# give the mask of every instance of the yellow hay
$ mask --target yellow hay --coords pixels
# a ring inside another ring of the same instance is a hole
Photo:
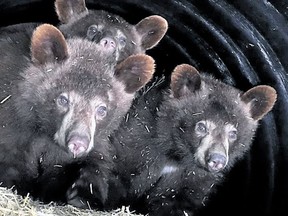
[[[69,205],[65,206],[59,206],[54,203],[46,204],[39,203],[41,202],[34,201],[28,196],[24,197],[18,195],[10,189],[7,189],[3,187],[0,187],[0,216],[137,216],[137,214],[133,214],[133,212],[130,212],[129,207],[123,207],[114,211],[108,212],[102,212],[98,211],[88,210],[79,209]]]

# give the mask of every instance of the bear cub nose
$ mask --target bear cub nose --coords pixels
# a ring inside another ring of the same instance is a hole
[[[73,136],[69,139],[68,143],[68,147],[71,153],[73,154],[74,158],[78,157],[84,153],[85,153],[88,148],[89,144],[89,139],[86,137],[77,136]]]
[[[116,43],[113,39],[109,37],[106,37],[100,40],[100,45],[101,45],[108,51],[109,51],[113,52],[116,48]]]
[[[226,160],[227,160],[225,156],[221,154],[217,153],[213,153],[209,155],[206,161],[208,166],[209,171],[216,172],[220,171],[220,170],[224,169],[224,168],[226,164]]]

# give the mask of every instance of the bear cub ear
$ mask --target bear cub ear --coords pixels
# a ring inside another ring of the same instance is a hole
[[[150,49],[157,45],[162,38],[163,38],[166,33],[168,28],[168,24],[166,20],[162,17],[157,15],[153,15],[143,19],[137,24],[135,26],[136,29],[141,38],[141,46],[146,50]]]
[[[38,26],[33,33],[31,41],[31,55],[33,63],[38,65],[42,65],[49,62],[59,62],[66,59],[68,56],[68,51],[66,42],[64,37],[62,33],[55,27],[49,24],[43,24],[39,26]]]
[[[143,54],[136,54],[138,55],[134,55],[130,56],[116,66],[115,75],[119,81],[121,81],[125,86],[125,91],[129,93],[133,93],[135,92],[148,83],[151,79],[152,78],[155,71],[155,62],[153,58],[147,55]]]
[[[275,103],[277,98],[277,94],[275,89],[269,86],[265,85],[261,85],[254,87],[247,91],[241,95],[241,100],[248,105],[250,110],[251,116],[253,119],[257,121],[263,118],[273,107]]]
[[[54,5],[55,5],[56,12],[59,20],[63,23],[65,24],[75,17],[76,17],[83,13],[88,13],[88,10],[85,3],[85,0],[56,0]]]
[[[189,95],[200,89],[201,85],[201,78],[199,73],[193,66],[186,64],[183,64],[176,66],[174,70],[171,75],[171,80],[170,87],[174,98],[180,98],[180,97]]]

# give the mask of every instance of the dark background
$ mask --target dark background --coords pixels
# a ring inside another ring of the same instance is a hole
[[[167,19],[169,26],[167,34],[157,47],[147,52],[156,59],[157,67],[157,74],[164,74],[168,76],[177,64],[186,63],[191,64],[200,70],[213,74],[218,78],[245,91],[252,86],[262,84],[270,85],[278,91],[278,99],[274,109],[261,122],[251,150],[243,160],[239,161],[226,178],[224,184],[218,187],[217,193],[212,196],[210,201],[205,207],[201,215],[238,215],[242,214],[269,215],[288,215],[288,80],[288,0],[282,0],[166,0],[110,0],[100,1],[86,0],[88,9],[103,9],[119,15],[134,25],[143,18],[150,15],[157,14]],[[46,22],[54,24],[59,24],[54,9],[54,0],[1,0],[0,5],[0,25],[4,26],[24,22]]]

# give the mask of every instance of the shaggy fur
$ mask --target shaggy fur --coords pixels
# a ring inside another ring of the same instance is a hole
[[[22,89],[15,90],[17,86],[24,79],[19,74],[23,69],[30,66],[31,56],[35,65],[42,65],[47,61],[51,61],[54,57],[49,53],[43,52],[44,47],[39,49],[42,39],[38,42],[34,40],[34,46],[38,49],[33,49],[30,57],[30,43],[32,34],[38,24],[21,24],[2,28],[0,36],[0,46],[5,50],[0,57],[1,65],[0,97],[3,101],[1,105],[1,116],[8,116],[0,123],[8,129],[2,132],[4,138],[2,144],[6,148],[22,161],[27,157],[32,165],[24,165],[18,168],[15,166],[20,166],[18,161],[12,163],[10,159],[3,159],[3,167],[7,166],[6,163],[11,163],[12,170],[6,173],[10,173],[4,180],[4,186],[16,185],[19,193],[24,194],[29,191],[35,197],[48,202],[52,200],[65,200],[65,193],[68,188],[62,187],[61,166],[72,158],[62,148],[72,150],[74,156],[81,156],[83,149],[91,155],[92,161],[87,157],[88,164],[94,164],[93,169],[98,166],[111,167],[110,159],[103,160],[103,151],[110,155],[106,150],[107,137],[111,131],[117,127],[122,117],[122,111],[127,110],[136,90],[140,89],[151,77],[154,71],[154,64],[151,58],[140,54],[157,45],[167,31],[167,21],[159,16],[151,16],[144,19],[135,25],[131,25],[120,17],[103,11],[95,11],[87,9],[84,1],[80,0],[74,1],[62,1],[56,0],[55,6],[58,17],[61,22],[59,27],[66,38],[81,38],[98,44],[115,51],[109,62],[99,64],[99,68],[103,67],[103,71],[107,70],[107,65],[114,66],[116,62],[120,62],[116,68],[115,78],[124,85],[124,93],[121,84],[111,82],[104,77],[100,80],[101,87],[95,86],[89,76],[84,80],[82,75],[79,81],[80,74],[67,77],[59,78],[59,84],[66,89],[65,83],[72,85],[68,88],[73,88],[71,81],[82,88],[85,95],[91,90],[101,98],[106,96],[118,102],[117,106],[121,104],[121,109],[111,106],[115,115],[105,117],[109,123],[98,126],[107,130],[101,130],[101,134],[97,140],[104,149],[91,152],[93,146],[87,143],[88,139],[93,144],[93,140],[84,138],[72,139],[73,143],[65,142],[66,137],[55,133],[55,124],[48,121],[50,118],[56,120],[51,112],[47,111],[47,116],[39,118],[27,113],[31,113],[19,98]],[[86,164],[85,160],[77,159],[76,165],[71,165],[71,171],[63,179],[63,183],[70,185],[77,185],[74,180],[82,175],[77,170],[78,164]],[[35,131],[46,131],[43,135],[34,140],[34,135],[21,131],[29,120]],[[37,79],[33,76],[31,80],[35,81],[35,87],[27,86],[22,88],[31,88],[31,92],[25,94],[28,97],[39,94],[35,90],[45,77]],[[19,137],[10,138],[11,130],[15,126],[12,121],[23,122],[19,127]],[[79,105],[73,113],[82,113],[81,108],[84,104],[77,94],[71,95]],[[29,145],[24,156],[19,149],[24,150],[24,146],[16,150],[13,144],[19,142],[18,146]],[[56,55],[60,60],[68,54],[64,47]],[[78,119],[92,123],[88,115],[79,114]],[[85,68],[85,64],[77,60],[69,64]],[[52,136],[59,141],[60,146],[50,144]],[[63,134],[69,128],[66,124],[58,129]],[[21,113],[20,117],[11,113],[14,108]],[[102,201],[105,197],[102,192],[96,191]],[[86,47],[81,53],[86,52],[90,55],[94,55]],[[60,88],[50,76],[49,82]],[[45,110],[49,108],[44,103],[40,109]],[[52,47],[50,52],[58,52],[58,50]],[[65,101],[66,93],[59,99]],[[87,46],[93,49],[93,45],[87,42]],[[108,88],[119,90],[107,92]],[[82,130],[86,126],[81,125],[78,130]],[[23,110],[13,106],[16,105],[20,107],[24,106]],[[93,62],[94,57],[86,56]],[[26,169],[26,174],[18,172]],[[31,135],[30,141],[24,141]],[[85,185],[82,180],[77,183]],[[106,184],[102,186],[98,188],[106,188]],[[32,117],[38,124],[31,121]],[[38,128],[40,123],[45,126]],[[4,169],[2,178],[6,175]],[[58,190],[54,190],[56,186],[59,186]],[[48,83],[45,89],[50,88]],[[61,43],[59,39],[55,44]],[[73,61],[74,56],[68,60]],[[98,51],[93,50],[98,55]],[[87,58],[83,54],[83,59]],[[42,101],[48,99],[44,97]],[[9,152],[7,157],[11,157]],[[71,194],[75,194],[72,189]],[[106,87],[104,82],[108,83]],[[17,140],[25,140],[20,142]]]
[[[156,15],[149,16],[141,20],[136,24],[134,25],[127,22],[121,17],[114,14],[99,10],[88,10],[84,0],[55,0],[55,6],[58,17],[61,22],[59,28],[66,37],[77,37],[84,38],[90,41],[93,41],[97,43],[104,38],[111,38],[117,45],[119,53],[119,61],[121,61],[129,56],[133,54],[146,53],[144,52],[156,46],[166,33],[168,28],[168,23],[163,17]]]
[[[110,139],[116,149],[114,177],[110,175],[109,194],[108,199],[104,208],[109,209],[122,205],[128,205],[139,212],[151,215],[194,215],[198,208],[204,205],[215,185],[219,184],[227,172],[232,168],[236,161],[241,159],[250,148],[259,120],[272,109],[276,99],[276,93],[274,89],[268,86],[257,86],[244,93],[233,87],[225,84],[206,74],[199,74],[193,67],[184,64],[176,67],[171,77],[171,90],[159,95],[162,90],[161,85],[152,89],[137,100],[132,107],[116,133]],[[97,202],[87,189],[86,194],[82,193],[82,202],[88,202],[92,206]]]
[[[58,27],[66,38],[73,38],[77,37],[98,43],[101,41],[104,43],[115,43],[115,47],[117,48],[117,61],[119,62],[134,54],[142,54],[146,51],[156,46],[162,39],[166,33],[168,28],[168,23],[163,17],[155,15],[149,16],[141,20],[136,24],[134,25],[127,22],[121,17],[101,10],[88,10],[84,0],[55,0],[55,9],[60,22]],[[0,45],[3,51],[1,51],[0,61],[2,62],[11,57],[11,54],[16,57],[25,55],[29,60],[30,56],[29,47],[33,31],[40,24],[36,23],[23,23],[1,28],[0,35]],[[9,65],[11,66],[14,61],[11,61]],[[9,77],[11,73],[11,69]]]
[[[59,27],[66,38],[80,38],[97,43],[108,44],[116,48],[116,58],[117,62],[122,61],[131,55],[144,53],[147,50],[156,46],[167,32],[168,25],[166,20],[159,16],[150,16],[141,20],[135,25],[129,24],[122,18],[113,14],[104,11],[90,10],[86,9],[85,1],[81,0],[55,0],[55,9],[60,21]],[[0,54],[1,69],[0,78],[0,99],[10,98],[14,93],[11,91],[14,84],[21,78],[19,75],[19,65],[28,65],[30,58],[30,44],[32,33],[39,24],[35,23],[24,23],[1,28],[0,33],[0,45],[1,49]],[[129,85],[138,85],[137,80],[135,80]]]
[[[0,132],[1,137],[0,144],[2,151],[0,155],[0,179],[2,186],[13,187],[21,194],[29,192],[36,197],[46,190],[41,185],[47,183],[47,177],[64,164],[73,161],[85,164],[85,156],[92,155],[94,161],[89,161],[97,171],[98,184],[93,186],[99,195],[101,201],[105,200],[107,192],[107,176],[112,165],[112,157],[107,139],[108,135],[117,128],[123,117],[127,112],[134,97],[134,93],[146,84],[151,78],[154,72],[154,60],[145,54],[132,55],[117,65],[117,47],[102,43],[98,44],[77,38],[66,40],[59,30],[47,23],[38,27],[33,34],[31,44],[31,61],[24,55],[19,57],[19,61],[12,65],[21,74],[15,77],[11,76],[5,80],[13,83],[11,90],[13,94],[1,103],[0,119],[2,128]],[[2,63],[9,68],[11,60]],[[139,81],[135,85],[131,85],[135,80]],[[7,69],[2,67],[1,72]],[[75,176],[80,176],[76,171]]]

